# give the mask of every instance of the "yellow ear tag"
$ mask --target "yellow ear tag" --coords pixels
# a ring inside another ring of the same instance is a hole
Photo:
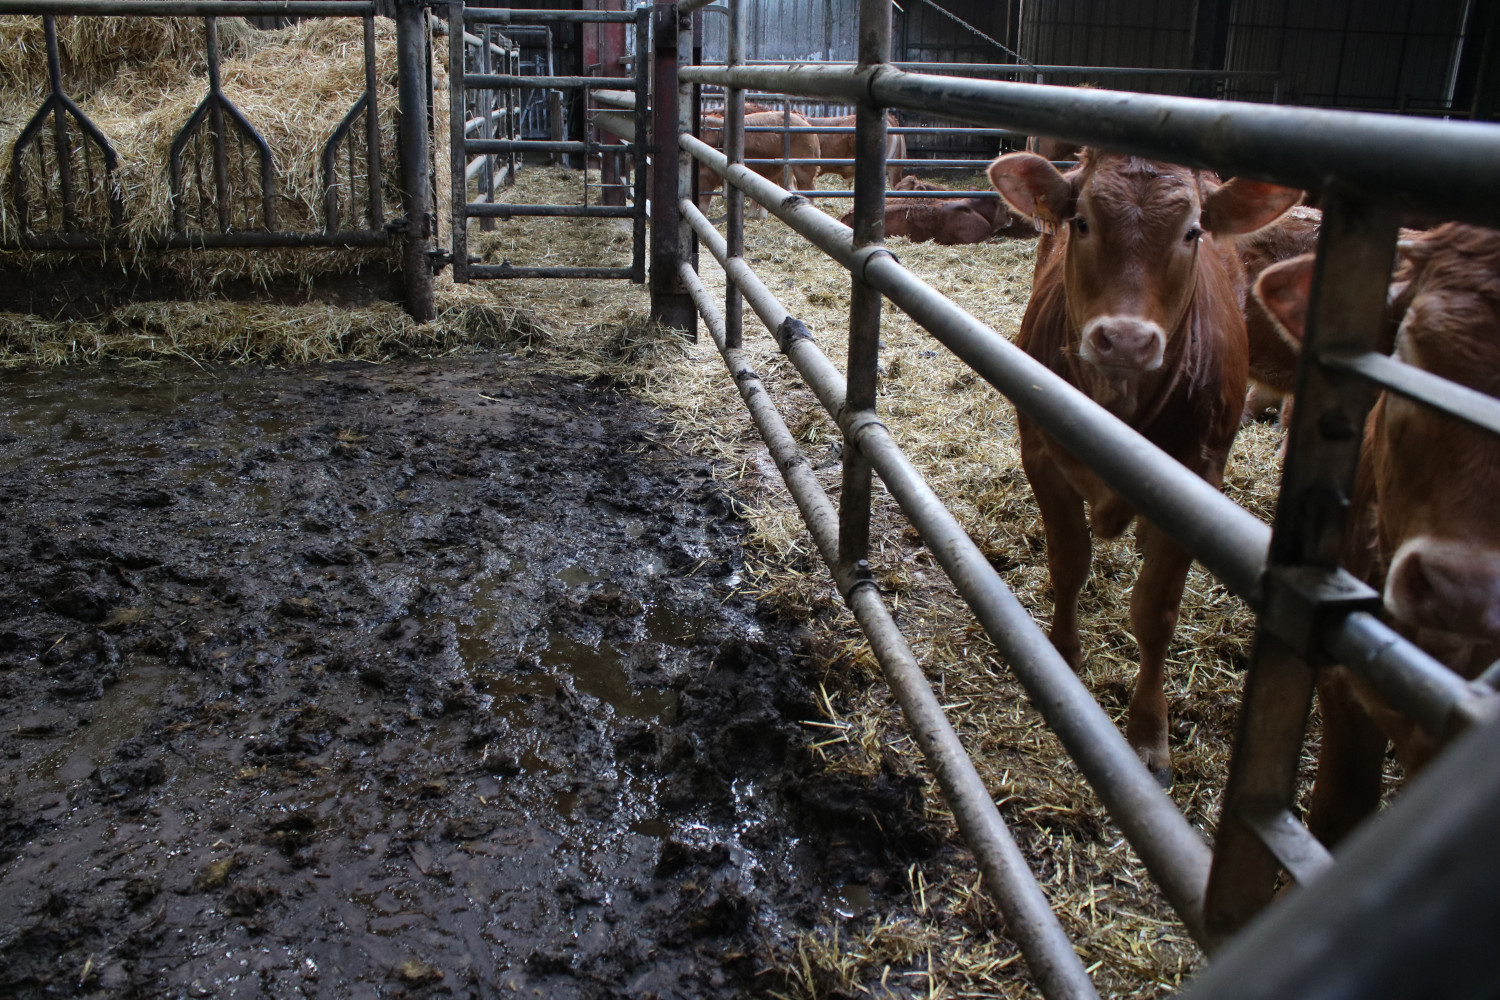
[[[1032,219],[1034,227],[1043,234],[1054,235],[1058,232],[1058,221],[1056,216],[1044,202],[1038,201],[1036,205],[1036,213]]]

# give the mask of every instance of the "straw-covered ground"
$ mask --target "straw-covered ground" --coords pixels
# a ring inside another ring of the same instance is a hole
[[[645,290],[622,282],[526,282],[457,288],[442,278],[438,322],[417,327],[392,304],[350,309],[227,302],[137,303],[84,323],[0,315],[0,365],[123,360],[137,364],[182,357],[279,365],[347,358],[373,360],[504,344],[565,375],[604,381],[660,408],[677,429],[673,447],[711,459],[749,521],[744,584],[764,610],[813,630],[812,679],[824,716],[806,723],[827,765],[857,777],[921,765],[875,662],[839,601],[708,337],[690,344],[648,322]],[[889,602],[1103,995],[1157,997],[1173,990],[1201,958],[1131,851],[891,501],[876,484],[873,565]],[[1024,604],[1045,624],[1050,612],[1041,523],[1020,467],[1013,411],[1005,401],[906,317],[888,306],[882,332],[880,410],[905,449]],[[886,912],[831,913],[776,954],[787,996],[1029,996],[1030,980],[971,864],[912,864],[905,906]],[[1210,831],[1217,809],[1253,622],[1247,610],[1200,570],[1189,581],[1169,665],[1177,802],[1197,827]],[[123,140],[125,119],[153,124],[125,169],[126,212],[159,223],[164,217],[164,144],[201,95],[201,49],[195,21],[155,39],[154,81],[109,53],[151,40],[104,40],[98,53],[77,56],[94,88],[79,101],[107,133]],[[286,28],[283,46],[229,40],[225,88],[257,125],[301,120],[284,95],[319,87],[332,120],[304,130],[303,147],[281,134],[283,164],[317,162],[306,136],[324,136],[359,93],[357,24]],[[949,248],[894,240],[891,247],[905,264],[1004,335],[1014,336],[1028,298],[1035,243],[1018,240]],[[836,363],[843,365],[849,276],[775,219],[747,222],[746,256]],[[1126,600],[1136,565],[1130,534],[1098,547],[1084,596],[1085,681],[1110,713],[1120,718],[1135,674]],[[542,220],[502,221],[493,232],[472,232],[471,249],[496,263],[623,264],[630,258],[629,228],[612,220]],[[830,493],[839,486],[838,432],[747,312],[747,351]],[[34,64],[40,38],[0,21],[0,144],[8,145],[42,93]],[[1258,515],[1269,519],[1278,477],[1278,430],[1259,424],[1243,430],[1230,460],[1225,492]],[[578,200],[584,184],[578,172],[531,166],[505,197],[523,201]],[[246,272],[278,263],[269,255],[199,255],[188,265],[205,273]],[[318,198],[301,180],[289,180],[282,191],[289,220],[317,218]],[[953,823],[933,789],[926,818],[953,841]],[[336,80],[326,71],[328,48],[349,52]],[[722,291],[723,276],[705,254],[705,282]],[[163,79],[182,93],[163,107]]]

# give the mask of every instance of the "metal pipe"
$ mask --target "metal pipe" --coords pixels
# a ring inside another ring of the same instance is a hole
[[[139,248],[146,250],[212,248],[328,247],[332,248],[389,246],[394,240],[387,231],[353,230],[337,232],[278,232],[256,231],[222,233],[212,232],[165,233],[137,235],[111,235],[92,233],[38,233],[0,242],[0,251],[123,249]]]
[[[407,0],[396,7],[401,192],[404,212],[404,246],[402,262],[407,312],[418,322],[430,321],[435,315],[431,245],[433,223],[432,188],[429,164],[428,56],[424,7]],[[461,228],[455,231],[455,249],[463,249]],[[463,192],[462,169],[455,169],[458,191]],[[462,114],[457,114],[455,124],[461,144]],[[457,39],[461,60],[462,39]]]
[[[34,15],[43,14],[73,16],[82,15],[164,17],[232,16],[251,17],[267,16],[296,17],[360,16],[377,13],[376,4],[357,0],[0,0],[0,15]]]
[[[657,0],[652,8],[654,88],[651,131],[648,142],[654,156],[649,276],[652,318],[667,326],[682,329],[695,336],[699,313],[678,278],[678,263],[692,256],[691,233],[675,208],[683,198],[691,195],[691,157],[675,148],[673,138],[682,128],[692,128],[693,116],[690,88],[678,86],[679,63],[691,61],[692,31],[691,18],[680,16],[671,0]]]
[[[959,198],[985,198],[992,199],[1000,197],[997,191],[955,190],[887,190],[884,197],[897,199],[912,198],[944,199]],[[854,194],[853,190],[825,189],[808,189],[788,192],[807,198],[853,199]]]
[[[1129,76],[1205,77],[1229,79],[1263,78],[1268,79],[1279,79],[1281,72],[1276,70],[1224,70],[1177,68],[1121,67],[1070,65],[1028,65],[984,63],[907,61],[895,61],[887,65],[906,71],[948,71],[973,75],[1029,75],[1038,70],[1048,73]],[[745,65],[758,66],[804,65],[796,60],[752,59],[746,61]],[[858,63],[845,60],[818,61],[817,65],[840,67],[852,67]],[[704,63],[706,67],[724,67],[725,63]]]
[[[1311,190],[1318,190],[1333,175],[1353,193],[1372,202],[1490,226],[1500,225],[1500,174],[1489,167],[1500,160],[1500,129],[1485,123],[1445,121],[1089,89],[942,77],[882,68],[878,74],[842,66],[751,67],[732,70],[691,67],[682,76],[697,83],[773,89],[802,96],[835,98],[850,103],[869,98],[884,106],[930,112],[977,125],[1006,127],[1065,140]]]
[[[476,279],[536,278],[592,279],[631,279],[632,269],[628,267],[545,267],[515,266],[507,262],[499,265],[470,265],[471,276]]]
[[[636,52],[639,58],[634,61],[636,81],[634,121],[629,121],[626,129],[617,129],[615,133],[633,141],[638,134],[644,139],[649,133],[650,121],[649,96],[650,82],[649,71],[651,64],[647,56],[650,44],[650,9],[642,6],[636,8]],[[638,145],[631,162],[634,171],[632,196],[635,215],[632,225],[632,283],[644,284],[646,280],[647,244],[647,187],[648,183],[647,154]],[[616,117],[624,117],[602,112],[595,115],[596,125]]]
[[[464,156],[464,144],[466,140],[466,93],[464,88],[449,86],[451,253],[452,281],[465,284],[469,280],[467,207],[469,174]],[[463,0],[450,0],[448,11],[449,66],[451,75],[462,76],[466,68],[466,55],[462,30],[464,6]]]
[[[1209,849],[1167,797],[1106,714],[966,534],[889,440],[888,433],[877,421],[865,420],[854,436],[1028,692],[1032,702],[1064,744],[1194,936],[1201,939],[1203,894],[1209,869]],[[1135,493],[1159,492],[1161,511],[1180,503],[1186,516],[1215,538],[1233,533],[1234,521],[1212,523],[1195,504],[1248,520],[1265,538],[1268,528],[1049,371],[909,273],[882,249],[855,253],[850,230],[742,166],[731,171],[721,154],[690,136],[682,136],[681,145],[852,271],[862,270],[867,280],[999,388],[1075,455],[1092,464],[1118,490],[1108,471],[1141,487]],[[825,406],[849,407],[811,372],[798,368]],[[1255,557],[1264,559],[1264,542]]]
[[[366,160],[368,197],[367,210],[367,221],[371,229],[381,229],[384,223],[381,163],[382,157],[377,89],[377,78],[374,15],[364,16],[362,27],[366,99]]]
[[[635,18],[634,11],[596,11],[572,9],[530,10],[522,9],[467,7],[464,13],[465,24],[487,23],[507,25],[543,25],[552,22],[583,23],[633,23]]]
[[[464,75],[462,79],[463,89],[504,89],[518,87],[526,87],[552,89],[576,89],[617,88],[633,86],[636,81],[631,77],[541,76],[525,76],[509,74],[492,74],[477,73]]]
[[[551,151],[555,152],[597,154],[601,148],[600,144],[580,141],[526,140],[499,139],[466,139],[463,145],[466,153],[502,153],[514,151]],[[621,143],[610,148],[633,152],[635,148],[631,143]]]
[[[744,130],[745,103],[743,90],[728,87],[725,94],[726,108],[722,131],[723,149],[729,164],[742,163],[744,159]],[[731,259],[740,259],[743,255],[744,231],[744,193],[731,185],[724,190],[727,208],[726,229],[727,252]],[[743,302],[739,288],[731,281],[725,285],[724,336],[728,349],[737,350],[742,346],[743,330]],[[731,67],[742,63],[744,58],[744,12],[741,0],[727,0],[728,22],[728,60]]]
[[[1475,686],[1419,650],[1375,616],[1366,612],[1354,612],[1326,631],[1321,641],[1328,654],[1366,680],[1383,696],[1432,736],[1445,740],[1468,726],[1494,719],[1500,706],[1493,694],[1482,693]]]
[[[908,158],[888,160],[886,165],[907,168],[951,169],[982,170],[989,165],[990,159],[917,159]],[[858,166],[858,160],[847,158],[794,158],[787,160],[779,158],[759,158],[743,160],[749,166],[786,164],[790,166],[807,165],[834,166]]]
[[[1450,416],[1500,436],[1500,399],[1448,380],[1379,352],[1338,353],[1326,351],[1317,358],[1322,365],[1338,370],[1356,373],[1384,388],[1438,410]]]
[[[722,319],[690,265],[680,264],[680,275],[704,317],[755,424],[782,475],[825,562],[865,634],[913,734],[952,809],[963,838],[975,855],[991,898],[995,900],[1045,997],[1091,998],[1097,996],[1078,957],[1010,833],[910,649],[871,579],[838,559],[838,517],[763,386],[739,350],[728,347]],[[728,264],[727,245],[715,235],[709,244],[722,264]],[[772,315],[786,313],[778,302]],[[805,337],[792,339],[811,344]]]
[[[634,210],[629,206],[589,205],[548,205],[471,202],[464,206],[465,214],[471,218],[491,217],[496,218],[527,217],[604,218],[631,218]]]

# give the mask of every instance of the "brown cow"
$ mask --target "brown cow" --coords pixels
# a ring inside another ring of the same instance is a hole
[[[856,136],[853,132],[817,133],[819,139],[823,157],[829,159],[855,159]],[[836,117],[809,117],[806,122],[813,127],[836,128],[855,127],[856,115],[847,115]],[[886,155],[888,160],[905,159],[907,150],[904,134],[887,134]],[[820,168],[819,172],[838,175],[852,182],[856,168],[852,165],[830,166]],[[894,189],[902,178],[902,167],[890,166],[887,170],[888,182]],[[894,114],[888,114],[887,123],[894,128],[898,123]]]
[[[1252,295],[1246,297],[1245,314],[1249,349],[1249,370],[1251,385],[1246,405],[1246,419],[1268,418],[1280,411],[1284,398],[1293,391],[1297,364],[1297,352],[1282,334],[1261,303]],[[1275,263],[1315,251],[1321,223],[1321,211],[1298,205],[1270,225],[1236,239],[1247,283],[1252,285],[1260,274]]]
[[[783,153],[782,136],[773,133],[747,132],[745,136],[745,160],[782,158]],[[794,133],[791,137],[792,157],[800,159],[818,159],[822,155],[818,135],[814,133]],[[705,165],[699,164],[699,207],[706,207],[713,192],[721,186],[722,180],[717,173]],[[701,140],[717,149],[723,149],[723,117],[704,115],[701,125]],[[814,183],[818,167],[812,165],[792,166],[793,181],[798,189],[810,189]],[[784,117],[778,110],[745,115],[745,125],[780,125]],[[752,164],[749,169],[779,185],[782,179],[783,166],[774,164]],[[806,127],[807,120],[794,113],[791,117],[793,127]]]
[[[996,236],[1019,238],[1034,238],[1038,235],[1033,225],[1013,212],[998,198],[942,198],[886,199],[884,229],[886,237],[905,237],[914,242],[934,241],[942,245],[959,245],[980,243]],[[896,190],[944,191],[948,189],[907,175],[897,183]],[[851,211],[840,219],[843,224],[852,226],[854,216]]]
[[[1057,224],[1058,232],[1042,237],[1032,295],[1021,324],[1018,345],[1203,478],[1218,486],[1243,407],[1248,361],[1241,297],[1244,293],[1239,259],[1230,238],[1263,227],[1295,203],[1301,192],[1239,178],[1227,183],[1188,168],[1086,149],[1078,166],[1063,175],[1039,155],[1016,153],[1000,157],[989,166],[990,180],[1019,214]],[[1126,738],[1163,785],[1171,781],[1163,668],[1191,558],[1165,532],[1143,518],[1084,465],[1052,441],[1037,425],[1018,416],[1023,466],[1042,513],[1055,603],[1051,641],[1076,670],[1082,661],[1076,605],[1091,564],[1090,528],[1103,539],[1117,536],[1135,519],[1142,566],[1131,596],[1131,625],[1140,650],[1140,670],[1129,708]]]
[[[1393,625],[1461,675],[1473,678],[1500,654],[1500,523],[1494,500],[1500,493],[1500,440],[1395,394],[1385,393],[1377,401],[1366,424],[1345,561],[1349,569],[1382,591],[1385,610]],[[1395,350],[1401,360],[1486,394],[1500,397],[1500,232],[1451,223],[1402,243],[1403,263],[1390,292],[1394,318],[1400,321]],[[1379,805],[1386,740],[1393,742],[1408,775],[1436,753],[1439,746],[1346,669],[1321,670],[1318,685],[1323,724],[1322,748],[1308,818],[1311,830],[1332,845]],[[1298,344],[1305,326],[1314,259],[1309,255],[1269,268],[1256,284],[1255,294]]]

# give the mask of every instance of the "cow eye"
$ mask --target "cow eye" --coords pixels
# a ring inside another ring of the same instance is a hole
[[[1202,234],[1202,230],[1196,227],[1192,227],[1184,234],[1183,242],[1189,244],[1197,240]]]
[[[1087,221],[1081,217],[1074,217],[1073,222],[1077,232],[1081,235],[1087,235],[1089,231],[1089,227]]]

